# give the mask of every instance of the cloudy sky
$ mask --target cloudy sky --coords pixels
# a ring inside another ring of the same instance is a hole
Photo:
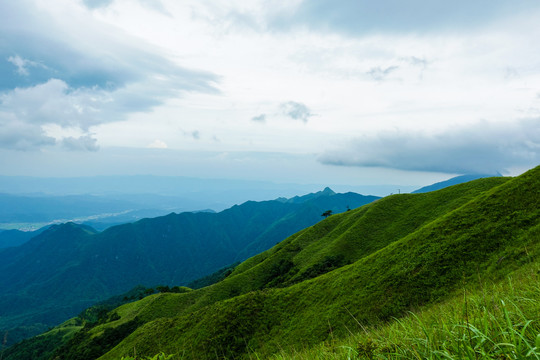
[[[361,184],[387,183],[420,184],[466,172],[517,174],[540,163],[540,5],[537,0],[444,0],[377,1],[357,0],[223,0],[0,0],[0,175],[69,176],[143,174],[255,179],[281,182]]]

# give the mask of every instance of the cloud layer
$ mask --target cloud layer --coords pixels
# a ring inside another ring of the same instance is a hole
[[[1,2],[0,7],[1,18],[0,33],[9,35],[0,42],[0,71],[3,75],[0,81],[0,124],[6,133],[7,123],[16,122],[10,125],[10,141],[0,139],[0,147],[12,147],[15,142],[17,149],[29,150],[54,143],[41,127],[47,124],[78,128],[86,134],[91,126],[123,120],[131,113],[148,111],[183,92],[216,92],[215,84],[218,79],[212,73],[183,68],[160,54],[158,49],[129,37],[112,27],[104,26],[93,19],[85,9],[74,2],[59,1],[47,9],[40,9],[30,0],[23,0],[15,2]],[[84,3],[91,8],[109,5],[111,1],[88,1]],[[73,18],[60,20],[56,17],[66,14],[56,6],[64,6]],[[67,139],[63,143],[66,148],[74,148],[74,139]],[[92,144],[85,144],[78,149],[96,150]]]
[[[469,29],[477,27],[501,17],[540,7],[537,1],[531,0],[522,0],[510,2],[503,0],[478,0],[473,2],[465,0],[448,1],[438,0],[429,1],[417,0],[408,1],[394,0],[379,1],[361,0],[344,0],[337,2],[330,0],[310,0],[301,2],[294,11],[287,14],[278,14],[269,22],[273,28],[284,29],[301,26],[307,26],[314,31],[337,31],[354,35],[372,32],[411,32],[441,30]]]
[[[329,165],[371,167],[380,167],[404,170],[441,172],[448,173],[491,173],[504,172],[514,166],[533,166],[540,163],[540,119],[529,119],[512,123],[498,124],[479,123],[466,127],[451,129],[443,133],[429,135],[421,133],[390,132],[382,133],[375,137],[367,137],[354,139],[345,147],[339,150],[329,151],[321,155],[319,159],[321,163]]]
[[[290,156],[310,154],[314,166],[327,170],[326,164],[344,165],[332,171],[364,177],[368,165],[370,174],[393,169],[456,172],[490,172],[520,165],[533,166],[538,159],[538,120],[540,116],[540,47],[532,46],[540,36],[540,3],[535,0],[484,0],[472,1],[413,0],[409,1],[319,0],[268,1],[128,0],[19,0],[0,3],[0,151],[28,159],[55,152],[74,159],[97,157],[111,147],[125,148],[127,153],[136,148],[166,148],[170,151],[269,152]],[[277,180],[286,171],[280,166],[267,173]]]

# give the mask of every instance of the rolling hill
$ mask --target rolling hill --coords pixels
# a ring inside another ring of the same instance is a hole
[[[130,355],[153,355],[162,351],[183,359],[246,358],[266,358],[275,353],[297,349],[306,349],[321,343],[329,344],[354,332],[381,326],[416,310],[454,298],[466,287],[479,286],[488,281],[498,282],[512,273],[537,262],[540,251],[540,166],[516,178],[489,178],[472,181],[429,193],[393,195],[354,210],[332,216],[289,237],[272,248],[241,263],[222,281],[200,289],[177,294],[166,293],[151,295],[141,300],[123,305],[102,316],[101,321],[91,322],[82,318],[74,319],[45,334],[13,347],[5,353],[4,359],[25,359],[22,355],[32,349],[55,359],[117,359]],[[521,332],[523,338],[537,335],[522,325]],[[535,350],[526,348],[521,358]]]
[[[7,275],[0,277],[0,329],[15,334],[22,327],[32,327],[39,330],[56,325],[75,315],[88,306],[114,295],[125,292],[137,285],[149,286],[164,285],[184,285],[232,263],[243,260],[274,245],[288,236],[319,221],[323,212],[329,209],[335,212],[341,212],[370,202],[378,198],[353,193],[337,194],[328,189],[317,193],[297,198],[293,201],[278,200],[259,202],[248,202],[217,213],[208,212],[172,214],[165,216],[112,227],[101,233],[87,226],[70,223],[52,226],[21,246],[0,250],[0,272]],[[12,335],[7,339],[20,340]]]

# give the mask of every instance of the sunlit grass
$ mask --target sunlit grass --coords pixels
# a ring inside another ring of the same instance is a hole
[[[540,286],[539,281],[540,266],[532,263],[498,283],[482,284],[474,288],[464,288],[447,301],[414,311],[401,318],[397,318],[377,327],[367,328],[358,322],[356,329],[351,329],[350,335],[345,338],[335,338],[311,347],[295,348],[284,348],[278,353],[270,357],[253,352],[238,358],[254,360],[266,359],[279,360],[326,360],[395,359],[462,359],[466,360],[509,359],[540,359]],[[124,357],[120,360],[170,360],[183,359],[182,355],[160,353],[152,357]]]
[[[298,350],[284,350],[270,358],[274,360],[294,359],[299,360],[332,359],[528,359],[540,359],[540,288],[537,275],[539,270],[537,265],[532,265],[526,269],[497,284],[479,287],[473,291],[465,290],[444,303],[434,305],[423,311],[411,312],[405,317],[397,319],[377,328],[363,328],[359,323],[359,329],[345,339],[329,341],[310,348]],[[257,358],[255,353],[250,358]]]

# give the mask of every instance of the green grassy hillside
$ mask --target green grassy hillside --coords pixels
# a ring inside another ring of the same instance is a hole
[[[378,198],[351,193],[337,194],[327,191],[294,198],[293,202],[279,200],[259,202],[250,201],[218,213],[184,213],[143,220],[133,223],[112,227],[100,233],[88,227],[71,223],[54,226],[19,247],[0,250],[0,273],[7,275],[0,277],[0,333],[8,332],[7,343],[11,345],[25,335],[35,335],[72,317],[85,308],[116,294],[125,292],[139,284],[148,287],[159,285],[183,285],[269,248],[286,237],[319,221],[323,211],[330,209],[335,212],[345,211],[347,206],[356,207],[372,201]]]
[[[540,264],[536,261],[532,261],[501,280],[496,282],[483,279],[463,287],[454,295],[443,301],[416,309],[402,317],[376,326],[357,326],[347,337],[331,339],[310,347],[285,348],[269,357],[273,360],[307,360],[394,359],[465,359],[469,360],[486,359],[540,359],[540,290],[539,283]],[[251,358],[263,358],[263,354],[250,353]]]
[[[430,193],[390,196],[358,209],[331,216],[316,225],[295,234],[269,250],[243,262],[225,279],[211,286],[181,294],[156,294],[139,301],[121,306],[111,313],[111,320],[93,328],[80,330],[72,340],[56,350],[55,359],[117,359],[129,355],[150,356],[162,351],[184,359],[239,358],[253,356],[264,358],[274,354],[294,354],[297,350],[335,342],[363,329],[378,327],[415,310],[450,301],[464,289],[479,283],[498,282],[509,274],[536,263],[540,249],[540,167],[515,178],[495,178],[481,179]],[[96,349],[90,355],[85,349]]]

